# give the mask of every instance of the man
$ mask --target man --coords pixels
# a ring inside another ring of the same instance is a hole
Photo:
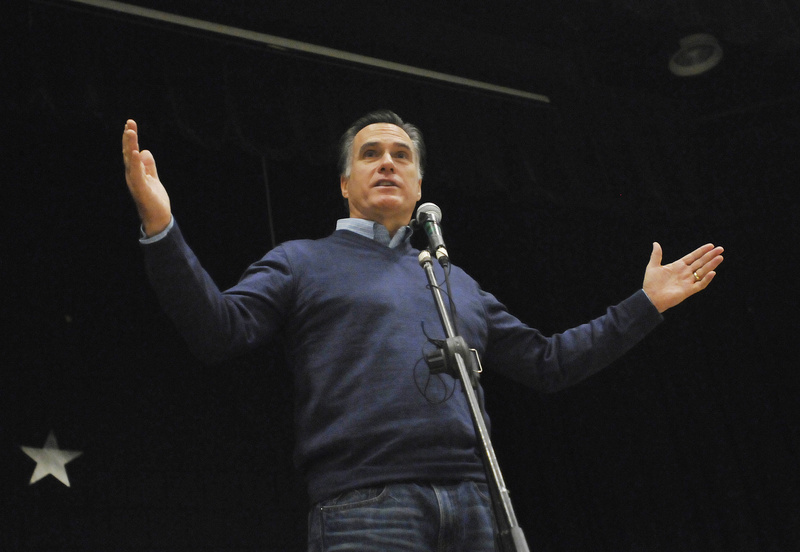
[[[415,252],[409,244],[409,223],[421,193],[425,149],[420,132],[391,112],[381,110],[357,120],[341,138],[340,187],[351,213],[327,239],[284,242],[248,268],[237,285],[221,293],[184,241],[171,213],[169,198],[158,177],[152,154],[139,150],[136,122],[128,121],[122,138],[127,181],[142,221],[144,253],[148,274],[163,306],[200,359],[214,363],[281,335],[295,385],[296,466],[304,473],[312,506],[309,516],[309,550],[422,551],[445,549],[464,551],[494,551],[493,522],[484,473],[466,400],[450,376],[440,376],[444,389],[432,385],[423,354],[432,339],[442,339],[439,320]],[[479,352],[486,370],[495,370],[539,390],[554,391],[580,381],[616,359],[662,321],[661,313],[709,285],[722,258],[722,248],[707,244],[669,265],[661,266],[661,247],[655,243],[641,290],[590,323],[548,338],[522,323],[461,270],[453,266],[450,276],[452,299],[457,303],[459,334]]]

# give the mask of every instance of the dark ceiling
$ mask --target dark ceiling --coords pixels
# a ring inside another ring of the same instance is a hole
[[[555,82],[568,68],[609,85],[674,94],[708,94],[708,88],[730,91],[732,81],[744,88],[737,97],[723,100],[738,105],[758,100],[796,80],[800,50],[800,2],[775,0],[746,0],[738,2],[723,0],[575,0],[470,2],[410,0],[399,5],[383,4],[335,3],[319,0],[286,3],[276,9],[254,0],[225,3],[208,0],[181,1],[135,0],[134,4],[402,63],[543,93],[558,86]],[[682,37],[699,32],[710,33],[719,39],[726,57],[711,77],[689,81],[671,75],[666,66]]]

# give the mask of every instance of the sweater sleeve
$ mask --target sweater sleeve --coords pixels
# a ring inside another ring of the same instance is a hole
[[[240,281],[229,290],[221,291],[201,265],[198,259],[186,243],[177,224],[161,240],[143,245],[146,272],[164,310],[177,327],[192,352],[204,363],[215,363],[240,354],[272,339],[279,330],[287,311],[292,283],[289,264],[282,247],[274,249],[247,270]]]
[[[484,304],[489,332],[488,346],[483,360],[498,371],[517,381],[541,391],[554,392],[579,382],[602,369],[621,356],[642,339],[664,319],[643,292],[639,290],[620,304],[608,308],[605,314],[587,323],[558,334],[548,337],[527,326],[511,315],[502,304],[489,294],[484,294]]]

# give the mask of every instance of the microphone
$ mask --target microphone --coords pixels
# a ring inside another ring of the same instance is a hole
[[[428,202],[421,205],[417,208],[416,220],[419,226],[423,228],[428,237],[431,252],[443,267],[449,263],[449,257],[445,246],[440,224],[442,217],[441,209],[433,203]]]

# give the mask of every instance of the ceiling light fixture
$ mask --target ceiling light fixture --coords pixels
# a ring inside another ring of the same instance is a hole
[[[723,50],[716,38],[710,34],[700,33],[684,37],[679,42],[680,48],[671,58],[669,62],[669,68],[672,73],[679,77],[696,76],[706,72],[716,66],[721,60],[723,56]]]

